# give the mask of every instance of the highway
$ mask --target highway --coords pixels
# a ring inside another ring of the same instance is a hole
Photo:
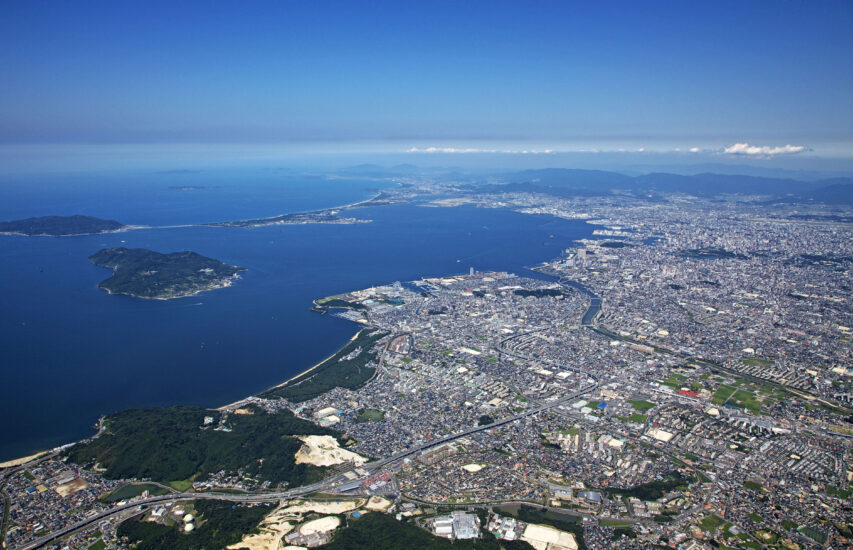
[[[176,493],[152,497],[112,508],[60,530],[55,531],[19,548],[19,550],[30,550],[40,548],[54,541],[92,524],[127,511],[149,507],[156,504],[183,500],[198,499],[221,500],[244,503],[253,502],[277,502],[282,499],[290,498],[316,490],[316,484],[280,493],[263,493],[243,494],[221,493]]]

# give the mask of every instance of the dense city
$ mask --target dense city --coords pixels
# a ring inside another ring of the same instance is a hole
[[[853,544],[853,465],[853,360],[851,356],[853,252],[849,211],[740,196],[713,200],[684,195],[649,198],[624,196],[562,198],[538,193],[466,193],[463,184],[414,180],[387,194],[389,200],[420,200],[423,208],[507,208],[529,215],[584,220],[595,227],[592,239],[565,243],[563,254],[522,273],[480,272],[475,265],[461,274],[433,274],[417,281],[388,283],[316,301],[323,311],[353,321],[371,340],[370,348],[355,347],[334,361],[345,365],[363,359],[372,375],[353,387],[337,387],[300,401],[264,394],[225,407],[198,429],[228,430],[234,416],[287,411],[344,436],[306,435],[300,454],[318,456],[326,478],[302,494],[296,487],[275,486],[244,471],[219,471],[180,487],[147,479],[110,479],[65,459],[61,449],[0,471],[6,549],[35,548],[46,535],[96,518],[46,547],[84,549],[134,546],[117,528],[129,516],[191,532],[198,522],[193,494],[233,492],[233,507],[274,506],[255,531],[230,548],[322,547],[340,525],[366,514],[385,514],[440,537],[463,541],[488,536],[503,541],[522,541],[539,550],[632,548],[841,548]]]

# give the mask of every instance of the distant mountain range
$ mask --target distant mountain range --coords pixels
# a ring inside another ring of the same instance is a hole
[[[815,174],[802,173],[802,179],[783,177],[710,172],[694,174],[655,172],[634,176],[611,171],[557,168],[549,168],[505,173],[500,175],[490,174],[488,183],[472,183],[461,187],[465,190],[482,193],[509,192],[522,192],[541,193],[564,197],[609,195],[615,192],[629,193],[653,199],[662,193],[681,193],[704,197],[713,197],[725,194],[766,195],[769,202],[800,202],[853,205],[853,177],[816,178]],[[459,172],[457,168],[422,168],[408,163],[387,167],[373,164],[366,164],[342,169],[340,173],[357,176],[384,177],[428,175],[449,179],[458,178],[474,181],[478,179],[471,173]],[[730,168],[725,166],[707,165],[707,167]],[[751,169],[756,174],[760,169]],[[494,183],[497,179],[503,183]]]
[[[683,193],[697,196],[710,197],[727,194],[765,195],[789,202],[821,202],[831,204],[853,204],[853,178],[836,178],[813,181],[803,181],[794,179],[708,173],[693,175],[684,175],[665,173],[652,173],[634,177],[614,172],[591,170],[561,169],[527,170],[509,174],[503,178],[509,183],[478,186],[476,190],[494,192],[500,190],[519,192],[537,192],[561,196],[610,194],[615,191],[620,191],[653,196],[657,193]]]

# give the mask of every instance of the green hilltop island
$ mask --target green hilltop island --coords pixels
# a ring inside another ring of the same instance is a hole
[[[98,286],[111,294],[121,294],[140,298],[164,300],[189,296],[209,290],[230,286],[232,282],[245,268],[230,265],[189,251],[164,254],[145,249],[129,249],[121,247],[101,250],[89,257],[90,261],[96,265],[114,270],[113,276],[101,282]]]
[[[50,216],[34,217],[18,220],[0,222],[0,234],[31,236],[76,236],[115,232],[125,230],[128,226],[114,220],[106,220],[94,217],[81,215],[73,215],[71,216]]]

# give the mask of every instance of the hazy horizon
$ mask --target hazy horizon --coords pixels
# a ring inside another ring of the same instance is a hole
[[[124,171],[139,172],[174,171],[198,171],[228,169],[277,169],[301,171],[334,171],[365,164],[374,164],[386,169],[401,165],[412,165],[425,170],[482,173],[503,173],[517,170],[559,168],[614,171],[634,175],[654,172],[689,173],[713,172],[799,179],[815,179],[853,176],[853,158],[821,156],[811,153],[779,157],[732,155],[718,150],[688,151],[566,151],[508,150],[444,152],[440,151],[424,151],[408,152],[404,149],[363,150],[363,145],[356,143],[331,149],[316,148],[316,143],[290,144],[40,144],[0,145],[0,177],[32,175],[59,175],[67,173]]]
[[[403,4],[380,1],[372,4],[261,2],[247,10],[219,2],[149,3],[135,7],[110,3],[71,4],[11,2],[0,25],[0,71],[8,77],[0,88],[0,158],[6,172],[94,168],[118,165],[189,168],[224,162],[288,162],[316,164],[360,161],[329,160],[331,154],[364,161],[454,166],[515,167],[548,166],[614,168],[643,165],[729,163],[832,173],[853,170],[853,32],[853,5],[848,2],[792,3],[637,4],[628,2],[594,5],[542,2],[532,6],[508,2]]]

